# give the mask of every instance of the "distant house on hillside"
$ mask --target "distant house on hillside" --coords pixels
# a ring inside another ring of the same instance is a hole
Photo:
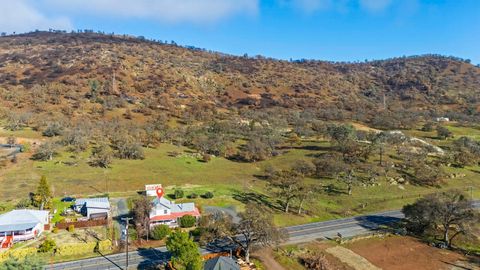
[[[200,217],[200,213],[198,209],[194,203],[183,203],[177,204],[163,197],[158,197],[152,200],[153,205],[152,209],[150,213],[150,225],[154,226],[162,224],[168,225],[172,227],[177,227],[177,219],[182,217],[186,215],[190,215],[196,217],[196,218]]]
[[[436,120],[436,122],[449,122],[450,121],[449,118],[445,117],[438,117],[434,120]]]
[[[240,267],[232,258],[228,257],[220,256],[222,257],[218,257],[207,260],[204,265],[204,270],[240,270]]]
[[[85,216],[89,219],[108,218],[110,215],[110,205],[109,201],[107,197],[101,197],[99,198],[81,198],[76,200],[73,208],[76,212],[80,213]]]
[[[0,236],[1,248],[8,248],[15,242],[29,240],[38,237],[45,229],[49,224],[49,211],[37,210],[24,209],[22,210],[14,210],[1,215],[0,216]]]

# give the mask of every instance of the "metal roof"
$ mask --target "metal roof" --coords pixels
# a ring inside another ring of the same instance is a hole
[[[222,257],[217,257],[206,261],[204,266],[204,270],[240,270],[240,266],[231,258],[230,257],[220,256]]]
[[[81,206],[85,205],[88,208],[100,208],[109,209],[110,207],[110,203],[107,197],[100,197],[98,198],[80,198],[76,200],[75,205],[77,206]]]
[[[164,208],[171,210],[172,213],[190,212],[196,210],[195,205],[194,203],[183,203],[177,204],[163,197],[159,198],[155,198],[153,201],[155,208],[160,209],[166,209]]]
[[[39,223],[44,224],[48,223],[49,211],[41,210],[21,209],[23,210],[14,210],[1,215],[0,216],[0,231],[9,231],[24,230],[35,227]]]

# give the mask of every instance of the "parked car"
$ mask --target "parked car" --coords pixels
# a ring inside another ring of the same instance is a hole
[[[65,197],[60,200],[63,202],[74,202],[76,199],[73,197]]]

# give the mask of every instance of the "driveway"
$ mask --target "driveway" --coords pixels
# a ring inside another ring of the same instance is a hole
[[[121,218],[125,217],[129,215],[129,211],[126,198],[113,198],[111,199],[112,205],[112,215],[114,223],[114,225],[116,228],[118,232],[120,232],[119,238],[120,238],[122,234],[121,233],[124,229],[125,225]]]

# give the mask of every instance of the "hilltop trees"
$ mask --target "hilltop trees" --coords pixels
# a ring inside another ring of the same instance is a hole
[[[453,142],[452,147],[453,162],[460,167],[469,166],[477,164],[480,160],[480,144],[474,140],[467,137],[462,137]]]
[[[264,160],[271,156],[272,152],[272,149],[266,143],[261,140],[256,138],[252,138],[252,139],[248,141],[243,152],[244,159],[253,162]]]
[[[32,159],[44,161],[52,160],[55,155],[56,155],[58,150],[58,146],[56,142],[45,142],[40,145],[37,149],[35,153],[33,154]]]
[[[449,248],[454,240],[458,235],[471,233],[472,226],[476,223],[480,221],[479,216],[473,208],[472,201],[468,199],[466,195],[457,190],[429,195],[416,201],[415,203],[407,205],[402,209],[408,222],[408,229],[420,235],[435,236],[440,232],[442,239]]]
[[[91,166],[104,168],[108,168],[109,166],[112,162],[113,156],[113,152],[109,145],[105,143],[100,143],[99,145],[93,148],[89,163]]]
[[[453,137],[453,135],[451,131],[447,128],[441,125],[437,125],[436,131],[437,133],[438,138],[442,139],[444,140],[448,138]]]
[[[64,128],[62,124],[60,122],[56,121],[54,122],[50,122],[42,133],[43,136],[49,137],[53,137],[62,135]]]

